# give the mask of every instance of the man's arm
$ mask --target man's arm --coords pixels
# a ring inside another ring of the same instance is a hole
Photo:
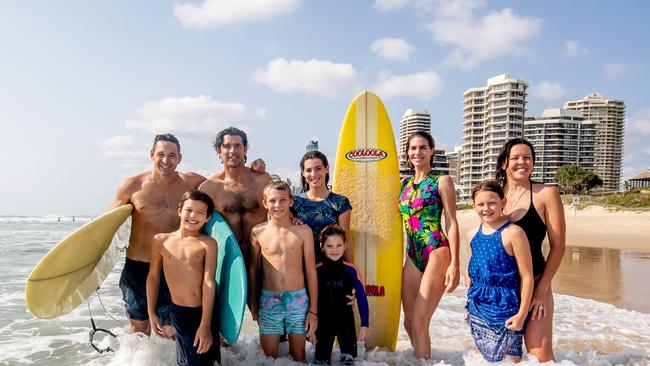
[[[131,196],[133,193],[140,180],[138,176],[128,178],[118,189],[113,199],[109,205],[107,210],[111,210],[126,204],[130,202]]]
[[[194,188],[198,189],[203,182],[207,180],[205,177],[199,174],[192,172],[183,172],[185,173],[181,173],[181,175],[186,182],[193,188]]]
[[[311,229],[306,224],[303,230],[301,230],[303,241],[303,256],[305,272],[307,280],[307,287],[309,299],[309,308],[305,323],[306,335],[308,339],[313,339],[318,323],[317,317],[318,291],[317,273],[315,266],[315,258],[313,236]]]
[[[162,258],[161,254],[162,244],[164,240],[160,234],[154,236],[154,239],[151,244],[151,256],[150,267],[146,282],[146,288],[147,308],[151,325],[151,329],[160,336],[163,337],[162,329],[162,325],[156,314],[156,308],[160,282],[160,273],[162,265]]]
[[[204,268],[204,273],[202,287],[202,315],[198,330],[197,330],[194,342],[195,348],[198,344],[197,353],[206,353],[210,348],[214,340],[210,328],[214,306],[215,292],[215,276],[218,253],[217,247],[217,243],[213,238],[205,237],[202,241],[205,245]]]
[[[248,271],[249,281],[249,294],[248,292],[251,315],[254,321],[257,321],[259,317],[258,308],[259,310],[259,300],[256,295],[258,292],[258,276],[261,248],[257,240],[258,229],[254,228],[251,233],[251,241],[250,258]]]

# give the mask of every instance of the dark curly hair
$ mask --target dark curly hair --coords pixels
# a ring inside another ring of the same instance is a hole
[[[248,141],[247,136],[245,132],[237,128],[233,127],[228,127],[217,134],[214,140],[213,144],[213,148],[219,153],[223,144],[224,138],[226,135],[237,136],[241,137],[244,148],[248,149]],[[247,160],[247,156],[245,154],[244,158],[244,162],[248,161]]]

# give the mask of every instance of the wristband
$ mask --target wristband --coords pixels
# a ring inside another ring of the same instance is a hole
[[[308,313],[313,314],[315,316],[317,316],[317,313],[310,310],[309,309]]]

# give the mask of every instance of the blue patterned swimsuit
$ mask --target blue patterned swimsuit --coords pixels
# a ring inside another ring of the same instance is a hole
[[[523,331],[513,331],[505,328],[505,321],[518,313],[520,305],[520,276],[515,258],[505,251],[500,233],[512,222],[508,221],[492,234],[484,234],[481,226],[470,243],[472,252],[468,269],[468,273],[471,279],[471,285],[467,292],[468,300],[466,308],[469,314],[468,323],[475,342],[480,352],[487,361],[493,362],[500,361],[507,355],[516,356],[522,356],[522,349]]]
[[[316,257],[316,263],[321,262],[323,257],[320,248],[319,236],[325,226],[333,224],[338,224],[338,217],[347,211],[353,209],[347,197],[331,192],[330,192],[326,199],[319,201],[313,201],[301,196],[294,196],[294,203],[292,207],[292,212],[301,220],[311,228],[313,232]]]

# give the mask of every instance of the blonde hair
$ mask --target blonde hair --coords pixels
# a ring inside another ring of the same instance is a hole
[[[275,179],[273,180],[267,184],[263,190],[263,198],[266,199],[267,192],[271,190],[273,190],[286,191],[291,198],[292,196],[291,188],[288,183],[280,179]]]

